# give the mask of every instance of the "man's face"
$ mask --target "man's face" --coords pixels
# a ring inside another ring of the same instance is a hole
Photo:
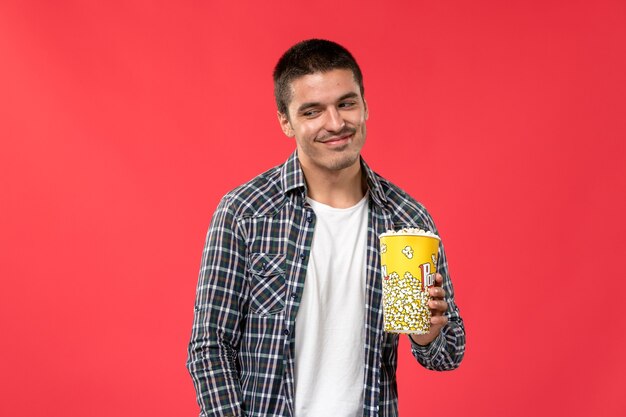
[[[284,133],[289,137],[295,137],[300,161],[303,167],[319,173],[337,171],[350,167],[359,162],[360,151],[364,144],[366,135],[367,106],[351,71],[342,69],[335,69],[330,71],[311,74],[298,78],[291,83],[291,100],[288,106],[288,115],[278,113],[279,121]]]

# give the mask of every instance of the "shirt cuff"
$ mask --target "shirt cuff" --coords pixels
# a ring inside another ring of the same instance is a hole
[[[409,337],[412,347],[413,351],[419,355],[426,358],[431,358],[435,356],[443,347],[445,342],[445,337],[441,331],[438,336],[430,343],[427,345],[420,345],[414,342],[411,337]]]

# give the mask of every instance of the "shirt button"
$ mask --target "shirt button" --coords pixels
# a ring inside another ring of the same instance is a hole
[[[290,296],[291,299],[294,300],[296,299],[296,293],[292,292]]]
[[[310,223],[312,222],[312,218],[311,214],[308,214],[306,220],[309,224]]]
[[[305,255],[306,254],[302,253],[301,252],[300,257],[301,260],[305,260]]]
[[[285,335],[289,335],[290,332],[289,329],[284,329],[283,334]]]

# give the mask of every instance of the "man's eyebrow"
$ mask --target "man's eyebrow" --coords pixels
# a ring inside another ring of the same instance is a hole
[[[297,112],[300,113],[310,108],[316,107],[322,104],[318,102],[308,102],[302,104],[298,107]],[[340,101],[351,98],[357,98],[358,94],[355,92],[349,92],[339,97],[338,101]]]
[[[358,94],[355,92],[349,92],[351,93],[347,93],[341,96],[338,101],[341,101],[350,98],[358,98]]]
[[[320,105],[322,103],[316,102],[307,102],[309,103],[304,103],[299,106],[297,110],[298,113],[301,113],[310,108],[316,107]]]

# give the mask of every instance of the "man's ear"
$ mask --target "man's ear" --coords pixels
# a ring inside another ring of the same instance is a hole
[[[295,136],[295,132],[292,128],[287,115],[282,113],[279,111],[277,111],[278,120],[282,130],[286,136],[291,138]]]
[[[365,99],[363,99],[364,104],[365,116],[365,120],[368,120],[369,114],[368,107],[367,103]]]

